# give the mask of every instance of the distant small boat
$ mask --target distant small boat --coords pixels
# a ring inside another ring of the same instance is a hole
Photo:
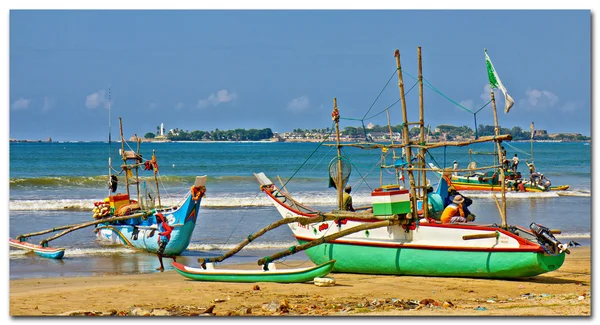
[[[39,256],[47,258],[56,259],[62,259],[65,252],[65,248],[47,247],[26,242],[16,240],[12,238],[9,238],[9,242],[10,246],[21,249],[30,250]]]
[[[588,145],[589,147],[590,143],[589,142],[585,142],[587,143],[584,143],[584,145]]]
[[[198,281],[231,282],[240,282],[244,283],[263,282],[290,283],[300,283],[312,281],[316,278],[322,277],[330,273],[333,269],[335,260],[331,260],[322,264],[308,268],[300,268],[276,270],[273,263],[269,264],[269,270],[262,269],[258,270],[242,270],[226,269],[218,270],[214,268],[212,263],[206,263],[207,268],[194,268],[175,262],[171,263],[177,272],[185,277]]]

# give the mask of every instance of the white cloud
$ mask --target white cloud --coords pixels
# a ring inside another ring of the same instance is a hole
[[[488,82],[483,88],[484,88],[483,92],[480,96],[486,103],[491,100],[491,88]]]
[[[27,109],[32,100],[30,99],[19,98],[19,99],[12,103],[14,104],[12,105],[13,109],[18,110]]]
[[[185,103],[181,102],[179,102],[175,105],[175,109],[178,109],[179,110],[184,108],[185,107]]]
[[[574,111],[578,109],[580,105],[577,103],[573,101],[569,101],[562,105],[561,109],[566,112],[570,112]]]
[[[296,111],[302,111],[308,108],[310,103],[309,98],[306,96],[303,96],[292,99],[287,105],[288,110]]]
[[[91,94],[86,97],[86,104],[85,102],[86,107],[90,109],[94,109],[104,104],[105,108],[108,108],[108,101],[106,97],[105,98],[105,93],[104,89],[99,91]]]
[[[54,99],[48,97],[44,97],[44,103],[43,101],[42,111],[47,111],[54,107],[55,101]]]
[[[459,104],[466,108],[470,110],[473,110],[474,105],[474,101],[469,99],[470,100],[464,100],[459,102]]]
[[[553,107],[559,102],[559,97],[550,91],[533,89],[528,89],[526,92],[526,99],[530,107],[534,107],[547,108]]]
[[[231,93],[226,89],[222,89],[204,99],[200,99],[197,104],[197,108],[205,108],[211,106],[217,106],[222,103],[226,103],[234,100],[238,97],[236,93]]]

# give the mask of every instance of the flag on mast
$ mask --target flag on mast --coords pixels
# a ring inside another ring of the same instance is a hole
[[[508,113],[510,109],[513,105],[514,101],[508,93],[506,89],[502,83],[485,49],[485,56],[488,75],[491,89],[499,89],[503,92],[505,99],[505,113]]]

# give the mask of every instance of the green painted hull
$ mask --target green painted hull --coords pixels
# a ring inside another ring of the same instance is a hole
[[[314,264],[318,264],[332,259],[336,260],[335,266],[332,272],[369,274],[390,275],[444,276],[453,277],[498,278],[510,278],[529,277],[556,270],[562,266],[565,258],[565,253],[554,256],[532,252],[495,252],[456,250],[441,250],[431,249],[378,247],[344,244],[326,243],[306,250],[307,254]],[[300,244],[307,243],[301,239]]]
[[[311,268],[270,271],[254,271],[250,272],[241,270],[237,272],[232,270],[221,271],[215,270],[206,270],[187,267],[184,265],[174,262],[173,265],[176,271],[183,276],[198,281],[231,282],[251,283],[258,282],[296,283],[301,283],[311,281],[315,278],[322,277],[328,274],[333,270],[335,261],[329,260]]]

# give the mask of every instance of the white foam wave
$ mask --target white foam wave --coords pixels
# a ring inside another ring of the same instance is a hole
[[[92,199],[42,199],[40,200],[10,200],[9,205],[9,210],[20,211],[55,211],[68,210],[91,211],[94,206],[94,202],[99,201]],[[216,208],[255,207],[272,206],[271,202],[263,193],[220,193],[219,196],[215,195],[204,198],[201,205],[205,208]],[[329,191],[327,192],[302,192],[292,193],[293,198],[297,201],[308,206],[335,206],[338,198]],[[553,191],[549,192],[527,192],[523,193],[513,192],[506,193],[507,199],[556,198],[563,196],[573,196],[590,197],[592,193],[583,191]],[[353,202],[355,206],[366,205],[370,205],[372,201],[370,194],[366,193],[358,193],[353,195]],[[471,191],[465,192],[465,195],[472,198],[478,198],[493,199],[493,193],[499,198],[501,193],[495,192]],[[167,198],[161,198],[163,205],[173,206],[180,203],[181,198]]]
[[[557,239],[566,238],[591,238],[591,234],[588,232],[572,232],[574,233],[568,232],[563,233],[554,235]]]

